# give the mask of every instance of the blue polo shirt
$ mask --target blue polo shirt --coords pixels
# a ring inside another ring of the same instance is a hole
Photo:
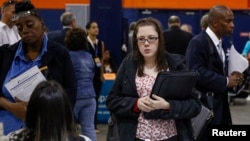
[[[16,77],[27,70],[36,65],[39,67],[41,64],[42,57],[47,51],[47,45],[48,39],[47,35],[44,35],[43,43],[42,48],[41,54],[33,61],[31,61],[26,59],[23,47],[24,42],[23,44],[22,40],[19,44],[15,55],[8,73],[7,74],[5,79],[2,88],[3,93],[8,100],[14,103],[15,101],[11,96],[10,94],[4,85],[12,79]],[[23,122],[7,110],[1,110],[0,113],[0,122],[2,122],[4,126],[4,134],[6,135],[11,132],[19,129],[23,127]]]

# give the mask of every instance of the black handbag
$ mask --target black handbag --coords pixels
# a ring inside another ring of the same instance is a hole
[[[117,117],[113,114],[112,113],[108,121],[108,129],[107,134],[106,141],[120,141],[119,130],[117,121]]]
[[[209,107],[207,107],[203,105],[202,106],[200,113],[195,117],[191,119],[193,129],[193,133],[195,141],[198,141],[204,133],[205,130],[212,119],[214,115],[213,114],[213,94],[212,92],[208,92],[207,94],[207,98],[208,104]]]

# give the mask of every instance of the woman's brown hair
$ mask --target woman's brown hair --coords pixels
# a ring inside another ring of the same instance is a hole
[[[137,21],[135,27],[133,35],[133,55],[134,59],[138,61],[138,76],[142,76],[144,75],[143,71],[145,63],[144,59],[142,55],[139,50],[137,40],[137,36],[138,30],[140,27],[147,26],[153,26],[155,30],[158,34],[159,45],[158,46],[156,57],[156,67],[157,71],[167,70],[168,66],[166,59],[166,56],[164,44],[164,39],[162,30],[162,26],[160,22],[156,19],[151,17],[148,18],[144,18]]]

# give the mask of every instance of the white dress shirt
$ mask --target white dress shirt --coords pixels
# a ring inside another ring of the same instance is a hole
[[[222,40],[217,37],[212,30],[208,27],[206,30],[206,32],[209,36],[213,42],[216,47],[217,51],[220,56],[222,60],[223,64],[225,64],[225,54],[222,47],[221,42],[222,44]]]
[[[10,45],[15,43],[20,40],[20,37],[16,26],[11,27],[13,28],[9,28],[9,26],[4,23],[1,20],[0,23],[0,46],[4,44],[10,44]]]
[[[209,36],[213,42],[216,47],[217,51],[221,58],[223,63],[223,67],[225,70],[225,54],[224,52],[221,43],[222,45],[222,40],[218,38],[212,30],[208,27],[206,28],[206,32]],[[226,76],[227,82],[227,87],[229,83],[229,78],[227,77]]]

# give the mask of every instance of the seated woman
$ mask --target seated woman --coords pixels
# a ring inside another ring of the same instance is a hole
[[[27,108],[26,116],[25,121],[25,127],[22,129],[16,131],[9,134],[9,140],[12,141],[91,141],[90,139],[82,135],[79,135],[77,132],[74,120],[73,112],[70,103],[70,101],[61,85],[55,81],[51,80],[52,81],[44,81],[38,84],[32,94],[29,102]]]
[[[116,73],[116,71],[117,69],[114,61],[109,50],[107,49],[106,49],[103,54],[103,63],[102,61],[103,66],[102,64],[103,69],[103,73]]]

